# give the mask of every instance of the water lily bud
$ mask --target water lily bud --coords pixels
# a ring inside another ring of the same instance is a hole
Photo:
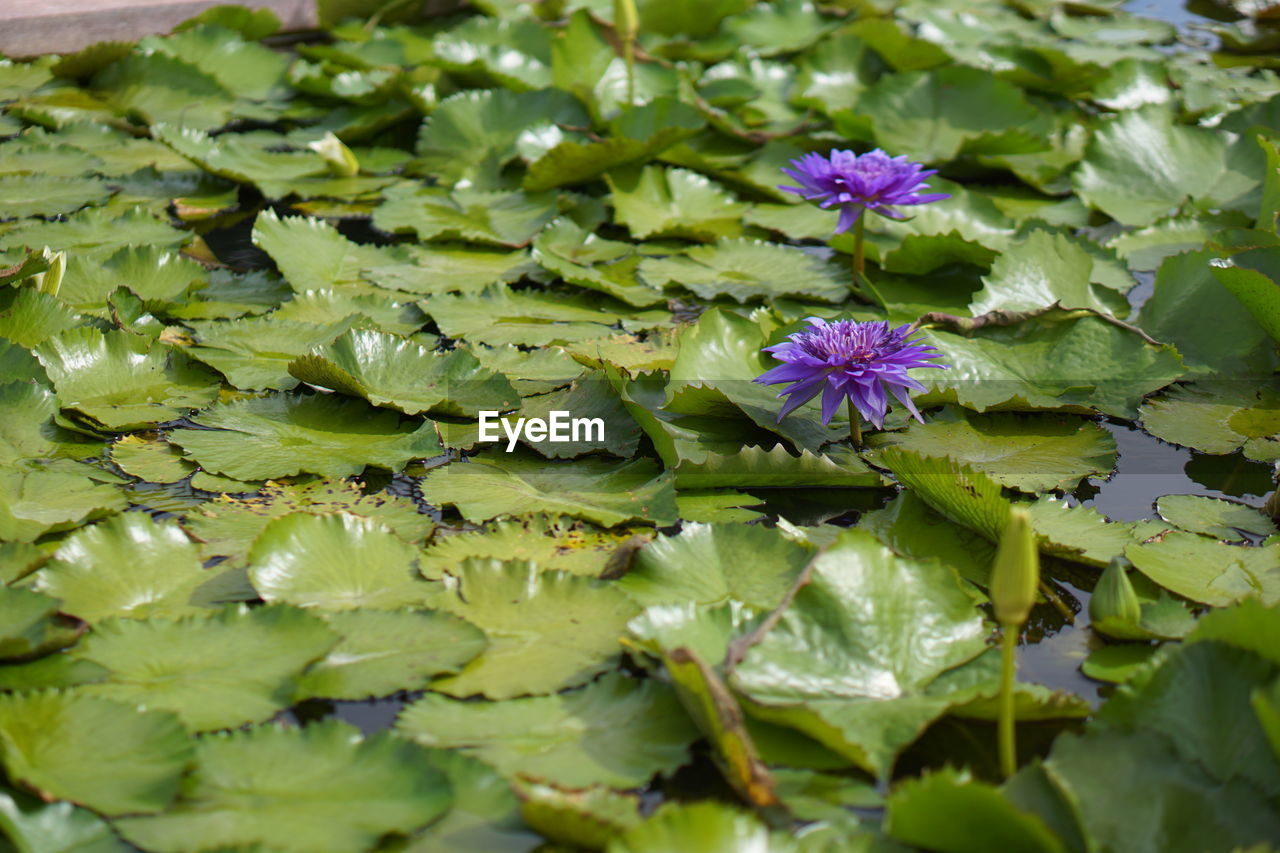
[[[991,576],[989,592],[997,620],[1003,625],[1021,625],[1025,623],[1035,602],[1039,580],[1039,552],[1029,515],[1024,508],[1014,507],[1011,512],[1000,541]]]
[[[359,173],[359,163],[353,152],[335,135],[331,132],[327,132],[321,139],[309,143],[308,147],[322,156],[328,165],[331,173],[339,177],[353,177]]]
[[[1111,560],[1095,587],[1089,603],[1090,620],[1094,623],[1115,622],[1126,625],[1137,626],[1141,620],[1141,605],[1127,574],[1128,561],[1122,557],[1116,557]]]
[[[48,261],[49,266],[44,272],[33,276],[32,282],[35,289],[56,297],[65,271],[65,252],[52,252],[47,246],[43,251],[44,259]]]
[[[614,27],[619,38],[625,42],[634,41],[638,34],[639,26],[638,15],[634,0],[614,0]]]

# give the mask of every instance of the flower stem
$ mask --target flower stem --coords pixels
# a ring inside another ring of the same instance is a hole
[[[628,105],[634,105],[635,101],[635,48],[634,43],[630,38],[623,42],[624,61],[626,69],[626,100]]]
[[[855,284],[864,276],[865,269],[864,248],[864,232],[866,213],[862,213],[857,220],[854,229],[854,242],[853,265]]]
[[[998,747],[1001,770],[1004,777],[1009,778],[1016,772],[1017,766],[1015,730],[1015,704],[1014,687],[1016,679],[1016,655],[1018,635],[1018,627],[1009,623],[1001,626],[1002,638],[1002,662],[998,725]]]
[[[862,437],[860,423],[860,414],[854,405],[852,399],[847,399],[847,409],[850,426],[849,426],[852,445],[857,448],[862,446]]]

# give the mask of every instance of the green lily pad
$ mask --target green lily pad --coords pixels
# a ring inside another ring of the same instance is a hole
[[[308,664],[322,659],[339,639],[319,618],[288,607],[262,607],[251,609],[239,605],[209,616],[187,617],[177,621],[158,619],[109,619],[96,624],[91,635],[74,650],[75,657],[105,667],[107,678],[82,688],[83,692],[146,708],[174,712],[189,730],[199,732],[264,721],[292,703],[299,677]]]
[[[10,841],[20,851],[47,851],[51,853],[126,853],[127,849],[105,820],[88,810],[67,802],[45,803],[33,796],[16,791],[0,791],[0,820]]]
[[[1250,652],[1213,642],[1201,642],[1172,648],[1156,665],[1130,679],[1098,714],[1098,723],[1107,727],[1164,733],[1181,757],[1204,768],[1221,781],[1247,780],[1272,796],[1280,789],[1280,766],[1268,752],[1265,733],[1252,714],[1249,697],[1253,688],[1267,684],[1275,674],[1273,664]],[[1186,683],[1204,683],[1206,691],[1185,691]]]
[[[436,37],[432,44],[434,60],[447,70],[460,74],[469,74],[491,79],[500,85],[518,91],[541,89],[551,85],[550,54],[551,41],[549,31],[532,20],[505,21],[482,17],[472,17]]]
[[[412,839],[406,849],[406,853],[530,853],[546,840],[528,828],[519,815],[520,803],[508,782],[489,765],[455,750],[430,750],[431,764],[445,774],[453,795],[453,802],[448,812]]]
[[[1280,831],[1280,822],[1264,804],[1265,794],[1240,779],[1226,784],[1176,754],[1169,739],[1155,732],[1126,733],[1093,731],[1083,736],[1065,735],[1058,739],[1045,767],[1055,788],[1070,802],[1080,829],[1098,843],[1136,853],[1160,853],[1173,837],[1192,848],[1227,850],[1277,836]]]
[[[1259,596],[1268,604],[1280,601],[1280,544],[1257,547],[1245,547],[1227,544],[1183,531],[1170,531],[1157,540],[1128,545],[1124,553],[1140,571],[1157,584],[1187,598],[1216,606],[1225,606],[1250,596]]]
[[[327,173],[329,167],[321,155],[312,150],[272,151],[265,147],[253,145],[233,133],[212,137],[186,123],[178,122],[174,124],[160,123],[152,125],[152,134],[175,152],[215,175],[239,182],[252,183],[271,181],[287,181]]]
[[[639,794],[618,791],[598,785],[580,789],[560,787],[542,782],[521,781],[516,785],[520,798],[520,814],[524,822],[555,842],[598,849],[618,833],[641,822]]]
[[[108,429],[133,429],[176,418],[207,404],[217,396],[218,386],[213,374],[191,363],[181,351],[120,331],[101,332],[90,326],[67,331],[41,345],[34,350],[53,383],[62,408],[72,409]]]
[[[427,538],[435,527],[430,517],[421,513],[411,499],[385,493],[364,494],[357,483],[316,478],[309,482],[294,484],[268,483],[260,493],[241,498],[223,497],[203,504],[184,519],[184,525],[201,544],[201,553],[206,557],[224,557],[230,566],[243,566],[252,545],[264,528],[274,519],[295,513],[326,515],[340,512],[370,518],[388,527],[406,542],[417,543]]]
[[[670,802],[663,805],[644,823],[623,833],[610,842],[606,853],[655,853],[677,849],[707,851],[749,850],[761,853],[794,853],[798,850],[795,839],[784,833],[773,833],[752,814],[718,802],[704,801],[693,803]]]
[[[450,337],[481,342],[493,347],[515,346],[540,346],[569,341],[589,340],[612,335],[616,331],[613,327],[625,314],[592,305],[583,299],[572,298],[562,294],[537,294],[493,285],[477,295],[441,295],[421,304],[435,320],[442,333]],[[582,371],[579,365],[570,372],[555,371],[558,386]],[[490,359],[492,369],[501,369]],[[520,370],[501,371],[519,374]],[[477,357],[486,360],[477,352]]]
[[[13,342],[28,348],[33,348],[59,334],[74,329],[81,321],[76,312],[55,296],[29,287],[24,287],[14,291],[0,294],[0,305],[4,306],[0,313],[0,335]]]
[[[456,748],[490,764],[509,777],[521,774],[570,787],[603,784],[621,788],[641,787],[654,775],[670,773],[688,760],[688,746],[697,735],[671,689],[653,680],[638,682],[613,673],[580,690],[539,697],[493,702],[464,702],[430,694],[407,708],[397,722],[397,731],[427,746]]]
[[[742,236],[741,218],[748,206],[736,200],[732,194],[706,177],[684,169],[667,169],[657,166],[647,166],[642,169],[615,172],[604,176],[610,188],[617,223],[626,225],[634,238],[675,237],[706,241]]]
[[[892,154],[909,153],[915,159],[928,163],[942,162],[952,159],[963,150],[982,153],[1000,153],[1004,151],[1035,150],[1044,146],[1022,128],[1034,124],[1038,114],[1018,88],[978,69],[955,66],[927,72],[919,71],[884,76],[866,92],[857,105],[857,116],[869,118],[877,144]],[[846,117],[854,114],[840,114],[835,117],[838,130]]]
[[[541,232],[533,243],[533,257],[542,267],[573,285],[601,292],[634,306],[650,306],[664,301],[661,291],[648,285],[637,273],[643,259],[631,244],[604,239],[585,230],[567,217],[561,217]]]
[[[47,532],[62,530],[123,510],[128,502],[118,489],[93,479],[76,470],[21,470],[0,468],[0,537],[7,541],[32,542]]]
[[[173,521],[156,521],[141,513],[126,513],[72,533],[60,546],[49,563],[36,575],[35,588],[63,600],[62,610],[92,623],[114,615],[140,619],[155,616],[174,618],[202,612],[203,608],[194,603],[197,591],[217,574],[202,568],[196,547]]]
[[[1095,131],[1083,161],[1073,178],[1074,189],[1086,202],[1126,225],[1144,226],[1168,215],[1173,210],[1189,202],[1195,209],[1232,208],[1257,186],[1242,140],[1225,130],[1176,124],[1171,111],[1166,105],[1153,105],[1121,113]]]
[[[422,240],[466,241],[495,246],[525,247],[558,212],[555,194],[547,192],[509,192],[457,189],[452,192],[432,187],[423,187],[405,182],[385,190],[383,203],[374,211],[373,220],[375,226],[386,232],[415,232]]]
[[[1166,258],[1203,248],[1206,242],[1211,239],[1216,229],[1209,223],[1191,215],[1161,220],[1149,226],[1124,233],[1106,243],[1134,270],[1156,270]]]
[[[58,408],[55,395],[45,386],[31,382],[16,381],[0,385],[0,413],[4,414],[0,422],[0,458],[7,467],[22,458],[55,455],[68,436],[52,423]]]
[[[692,136],[704,127],[705,121],[699,111],[689,105],[670,97],[659,97],[642,106],[625,109],[609,123],[610,135],[600,141],[580,142],[573,140],[561,141],[531,163],[524,179],[523,186],[528,191],[535,192],[561,186],[579,184],[623,166],[646,161],[666,149]]]
[[[1088,677],[1100,681],[1116,684],[1124,683],[1143,670],[1151,659],[1159,650],[1159,646],[1133,643],[1124,643],[1113,645],[1108,645],[1091,652],[1081,665],[1081,672]]]
[[[455,673],[488,646],[483,632],[463,620],[442,613],[403,611],[376,611],[361,609],[330,614],[325,617],[329,627],[341,637],[340,642],[323,658],[313,664],[298,681],[297,696],[347,700],[356,700],[389,695],[404,690],[413,691],[425,688],[433,677]]]
[[[876,449],[899,446],[927,456],[945,456],[956,459],[987,475],[1001,485],[1026,491],[1072,490],[1086,477],[1107,476],[1115,466],[1115,439],[1097,423],[1059,415],[1025,415],[1006,413],[977,414],[955,409],[947,409],[934,415],[925,424],[911,423],[904,432],[882,432],[869,437],[868,444]]]
[[[111,447],[110,456],[113,463],[126,473],[148,482],[159,483],[175,483],[188,477],[196,470],[196,466],[184,459],[178,449],[162,439],[145,437],[141,435],[128,435],[120,438]]]
[[[73,623],[60,624],[56,616],[60,602],[56,599],[25,588],[0,586],[0,614],[4,628],[0,630],[0,659],[32,658],[75,642],[79,635]]]
[[[1177,347],[1186,364],[1200,373],[1234,378],[1268,374],[1275,364],[1274,342],[1246,307],[1238,301],[1217,277],[1216,260],[1210,251],[1198,251],[1167,258],[1159,267],[1152,296],[1144,305],[1137,322],[1149,335]]]
[[[1210,454],[1227,454],[1241,449],[1246,457],[1260,461],[1280,461],[1280,442],[1275,437],[1280,434],[1280,393],[1273,384],[1246,381],[1178,385],[1147,401],[1142,407],[1140,414],[1144,428],[1156,437]]]
[[[999,541],[1008,518],[1010,503],[1003,495],[999,484],[986,474],[955,458],[924,455],[915,450],[891,446],[880,452],[878,461],[890,470],[901,483],[948,519],[978,533],[993,541]]]
[[[542,571],[526,561],[505,562],[472,558],[459,563],[436,606],[481,628],[489,639],[489,646],[457,675],[439,679],[431,688],[458,697],[480,694],[492,699],[506,699],[524,695],[549,693],[586,682],[611,667],[621,651],[618,640],[628,620],[637,613],[636,607],[613,584],[556,571]]]
[[[71,177],[61,178],[38,175],[2,175],[0,179],[0,207],[4,212],[4,218],[21,218],[39,216],[56,216],[72,212],[86,206],[102,204],[113,194],[113,190],[101,179],[92,177]]]
[[[175,806],[159,816],[121,819],[115,824],[124,836],[140,846],[165,853],[190,853],[216,845],[232,847],[259,845],[266,849],[296,853],[339,853],[368,848],[388,833],[407,834],[433,820],[447,809],[451,798],[444,776],[432,767],[424,749],[383,732],[363,739],[354,727],[335,721],[321,721],[300,729],[271,726],[203,737],[197,744],[196,769],[184,782],[181,795]],[[300,772],[310,781],[304,788],[296,785]]]
[[[919,378],[931,390],[916,400],[954,402],[975,409],[1058,410],[1088,413],[1093,410],[1121,417],[1133,417],[1143,397],[1175,381],[1186,371],[1173,347],[1151,345],[1137,335],[1092,316],[1053,311],[1012,326],[983,328],[968,337],[941,330],[926,330],[924,340],[944,353],[940,363],[950,365],[947,371],[921,370]]]
[[[778,444],[766,451],[754,445],[721,453],[713,450],[704,454],[693,451],[680,442],[675,449],[681,460],[676,468],[676,484],[678,488],[755,487],[875,487],[883,484],[883,477],[847,447],[829,446],[825,452],[817,454],[803,448],[798,456],[791,454],[784,445]]]
[[[265,211],[255,220],[253,235],[254,243],[273,257],[286,280],[297,292],[346,285],[360,281],[362,269],[383,266],[399,259],[395,252],[377,247],[354,243],[345,237],[333,226],[321,220],[299,217],[279,217],[272,211]]]
[[[1257,598],[1249,598],[1234,606],[1209,611],[1198,620],[1193,631],[1188,635],[1187,642],[1213,641],[1250,651],[1280,665],[1280,653],[1274,641],[1280,634],[1280,621],[1277,607],[1265,605]]]
[[[747,317],[735,312],[714,308],[703,313],[695,324],[682,329],[679,339],[679,352],[672,368],[658,418],[666,420],[673,414],[721,417],[744,415],[757,426],[786,438],[799,449],[815,452],[835,437],[834,431],[819,423],[816,402],[808,403],[783,420],[778,420],[778,391],[753,381],[774,364],[761,351],[773,326],[767,315]],[[674,448],[666,451],[668,463],[675,463]],[[690,453],[689,459],[701,462],[707,457]],[[635,418],[639,415],[633,405],[630,410]],[[707,448],[724,452],[728,448]],[[675,438],[689,438],[686,433]]]
[[[288,390],[296,386],[299,381],[288,373],[288,366],[293,360],[319,346],[329,343],[362,318],[352,316],[323,325],[305,322],[292,322],[270,314],[258,317],[241,318],[233,322],[215,320],[189,323],[201,341],[185,350],[191,357],[219,371],[235,387],[247,390],[268,389]]]
[[[273,318],[294,322],[327,325],[339,323],[358,314],[371,321],[378,330],[404,336],[414,335],[426,324],[426,318],[419,308],[408,298],[398,301],[388,301],[387,294],[364,287],[369,292],[357,292],[357,287],[347,288],[310,290],[297,294],[272,313]]]
[[[708,299],[726,295],[740,302],[787,296],[800,296],[832,302],[845,298],[849,291],[843,271],[833,264],[796,249],[754,240],[723,239],[713,245],[696,247],[678,256],[646,259],[640,266],[639,275],[652,286],[661,287],[674,283]]]
[[[958,853],[974,853],[985,850],[1016,850],[1039,853],[1064,853],[1068,849],[1039,816],[1022,812],[1001,795],[999,789],[975,779],[967,772],[944,769],[910,780],[895,790],[887,802],[886,833],[894,839],[920,848]]]
[[[433,471],[420,483],[423,498],[433,504],[453,504],[470,521],[481,522],[503,515],[536,511],[571,515],[608,527],[634,520],[671,523],[676,517],[671,474],[661,472],[650,460],[638,459],[619,464],[590,458],[552,464],[522,456],[475,457],[465,464],[455,463]]]
[[[503,89],[483,89],[461,92],[442,101],[423,124],[419,133],[416,148],[418,167],[447,185],[455,185],[465,179],[469,186],[486,189],[502,188],[498,178],[502,168],[521,155],[520,145],[523,137],[557,133],[560,125],[581,127],[589,122],[581,105],[567,93],[554,90],[519,92]]]
[[[919,560],[935,559],[954,568],[961,577],[986,587],[995,553],[993,543],[980,534],[952,521],[934,509],[916,491],[908,489],[898,495],[884,507],[864,514],[859,518],[858,527],[867,530],[899,554]]]
[[[121,249],[104,258],[77,254],[68,257],[68,267],[58,296],[71,304],[85,308],[99,305],[118,287],[125,287],[144,300],[176,301],[196,285],[205,281],[207,274],[205,269],[193,261],[169,251],[152,246],[130,246]]]
[[[526,250],[514,251],[460,244],[433,243],[406,247],[412,260],[411,264],[369,268],[361,272],[364,278],[382,287],[417,294],[431,294],[451,292],[474,293],[494,284],[505,284],[518,280],[535,269]]]
[[[418,567],[424,576],[436,580],[468,558],[486,558],[529,561],[541,568],[587,576],[601,576],[615,552],[637,534],[633,528],[601,529],[580,521],[543,515],[533,515],[506,521],[492,522],[475,531],[437,538],[421,554]]]
[[[847,531],[812,564],[812,574],[771,629],[749,651],[734,671],[732,684],[752,699],[751,714],[797,726],[872,772],[884,774],[892,765],[895,756],[952,703],[944,696],[928,696],[923,689],[945,671],[975,658],[986,648],[986,629],[981,615],[951,569],[934,562],[920,562],[898,557],[863,531]],[[806,709],[798,718],[788,709]]]
[[[9,778],[23,783],[47,798],[70,800],[107,815],[150,813],[162,810],[173,800],[192,754],[192,743],[174,715],[73,692],[41,691],[0,696],[0,736],[7,746],[0,759]]]
[[[397,470],[411,459],[433,456],[441,449],[430,422],[419,425],[404,423],[392,412],[374,409],[363,402],[326,395],[303,397],[278,395],[218,404],[199,415],[194,422],[205,429],[181,429],[170,432],[170,441],[178,445],[205,470],[247,481],[295,475],[306,471],[333,478],[359,474],[368,465]]]
[[[47,246],[54,250],[81,249],[149,244],[173,248],[190,240],[190,233],[173,227],[140,207],[135,207],[124,211],[108,208],[89,208],[55,221],[28,220],[0,234],[0,249],[26,245]]]
[[[433,411],[437,413],[474,416],[481,410],[505,411],[518,406],[519,396],[504,377],[483,367],[469,351],[458,348],[444,355],[394,335],[371,331],[349,331],[329,344],[291,362],[289,368],[291,374],[304,382],[362,398],[376,406],[387,406],[410,415]]]
[[[215,78],[185,60],[156,52],[146,53],[136,51],[110,64],[94,75],[91,85],[113,108],[126,115],[139,117],[149,124],[166,123],[203,130],[212,130],[226,123],[231,116],[234,98]]]
[[[198,24],[164,38],[151,36],[142,40],[139,45],[145,50],[152,50],[189,62],[212,77],[237,96],[257,100],[265,100],[283,94],[284,75],[289,60],[267,46],[246,40],[236,31],[213,22]]]
[[[1249,506],[1231,501],[1196,495],[1166,495],[1157,500],[1157,513],[1170,523],[1184,530],[1224,540],[1244,541],[1247,535],[1263,537],[1279,532],[1276,523],[1260,511]]]
[[[780,603],[800,572],[814,555],[811,548],[788,539],[775,529],[751,525],[685,524],[677,536],[660,535],[638,552],[628,573],[617,584],[642,607],[691,601],[702,604],[716,604],[732,600],[763,610],[770,610]]]
[[[374,520],[344,513],[321,516],[298,512],[271,521],[258,536],[249,555],[249,579],[263,600],[330,610],[354,609],[393,610],[422,604],[436,593],[433,587],[419,578],[416,571],[417,549]]]
[[[984,279],[985,288],[977,293],[969,307],[974,317],[990,311],[1032,311],[1056,305],[1063,308],[1086,308],[1109,314],[1108,306],[1093,289],[1094,260],[1084,248],[1063,235],[1037,229],[1024,241],[1012,244],[992,265],[991,274]]]
[[[1210,263],[1211,273],[1250,312],[1257,323],[1266,331],[1273,341],[1280,341],[1280,286],[1274,273],[1270,275],[1241,264],[1254,253],[1247,252],[1234,258],[1231,262],[1215,261]],[[1275,252],[1270,249],[1270,257],[1274,258]]]

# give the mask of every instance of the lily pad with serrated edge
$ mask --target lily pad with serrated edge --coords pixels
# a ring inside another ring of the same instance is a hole
[[[181,797],[174,806],[158,816],[118,819],[115,827],[130,841],[161,853],[194,853],[213,844],[231,846],[261,845],[290,853],[342,853],[371,846],[388,833],[407,834],[432,821],[447,809],[451,798],[443,775],[430,765],[425,749],[383,732],[364,738],[355,727],[336,720],[323,720],[301,728],[273,725],[203,737],[196,744],[195,770],[185,783]],[[296,782],[305,776],[310,784],[300,787]]]
[[[556,571],[542,571],[527,561],[468,558],[457,565],[446,582],[447,592],[435,602],[435,606],[467,620],[485,632],[490,645],[458,674],[435,681],[431,689],[461,698],[478,694],[495,699],[547,693],[584,683],[610,668],[622,650],[617,638],[638,609],[618,588],[607,582]]]
[[[424,604],[438,592],[433,585],[419,578],[417,571],[417,549],[396,536],[390,529],[369,518],[341,513],[326,516],[297,513],[272,520],[257,537],[248,557],[250,581],[264,600],[329,610],[378,609],[394,610]]]
[[[105,668],[107,677],[83,688],[84,692],[143,707],[174,712],[190,731],[206,731],[265,721],[293,702],[298,678],[309,664],[321,659],[338,641],[338,635],[315,616],[289,607],[261,607],[250,609],[240,604],[212,614],[178,619],[111,619],[97,623],[91,635],[74,649],[75,659],[91,661]]]
[[[672,771],[688,759],[688,746],[696,735],[670,688],[654,680],[639,682],[612,673],[580,690],[536,697],[495,702],[468,703],[430,694],[407,708],[397,721],[397,731],[425,745],[460,748],[468,754],[486,761],[506,775],[522,774],[575,788],[597,783],[618,787],[638,787],[655,775]]]
[[[181,416],[212,401],[218,393],[218,382],[211,372],[191,363],[183,351],[157,343],[152,343],[123,331],[101,332],[91,327],[81,327],[52,338],[36,349],[36,354],[53,382],[62,408],[75,410],[108,429],[128,429],[148,426]]]
[[[244,480],[276,478],[307,472],[334,477],[359,474],[368,464],[396,471],[411,459],[435,455],[441,449],[431,424],[402,423],[396,413],[374,409],[363,402],[326,395],[307,396],[271,396],[220,404],[200,414],[195,422],[206,429],[174,429],[168,437],[206,470]]]
[[[474,415],[481,410],[506,411],[518,406],[519,396],[504,377],[483,367],[469,351],[462,349],[439,353],[396,335],[366,330],[352,330],[327,345],[294,360],[289,366],[290,374],[305,382],[362,398],[374,405],[391,407],[410,415],[433,411],[443,414]]]

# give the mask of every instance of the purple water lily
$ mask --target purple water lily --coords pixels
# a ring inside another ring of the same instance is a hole
[[[799,194],[823,208],[839,207],[836,234],[842,233],[856,226],[853,265],[856,279],[864,274],[864,209],[895,219],[904,218],[896,206],[924,204],[949,198],[949,193],[919,193],[929,188],[924,179],[936,174],[936,170],[924,170],[921,164],[907,160],[905,156],[891,157],[878,148],[859,156],[849,150],[836,149],[825,157],[814,152],[791,161],[792,169],[782,168],[783,172],[797,181],[798,187],[782,185],[779,189]]]
[[[865,209],[896,219],[904,217],[894,206],[923,204],[950,198],[946,193],[919,193],[929,187],[924,181],[938,170],[923,170],[922,164],[906,160],[906,156],[890,157],[882,150],[876,149],[859,156],[848,150],[832,150],[828,158],[813,152],[790,162],[794,168],[781,170],[799,183],[800,187],[782,186],[778,189],[796,193],[824,208],[839,207],[840,214],[835,233],[842,233],[854,226]]]
[[[942,356],[934,348],[911,338],[912,328],[907,324],[891,330],[885,321],[864,322],[841,320],[830,323],[816,317],[807,318],[810,327],[790,335],[788,341],[762,350],[785,362],[753,380],[761,384],[793,383],[777,396],[787,398],[779,414],[779,420],[821,392],[822,422],[828,425],[842,402],[847,400],[850,407],[851,430],[856,440],[861,437],[854,411],[881,429],[889,404],[887,390],[919,420],[923,420],[908,392],[923,390],[923,385],[906,374],[909,369],[917,367],[946,368],[930,362]]]

